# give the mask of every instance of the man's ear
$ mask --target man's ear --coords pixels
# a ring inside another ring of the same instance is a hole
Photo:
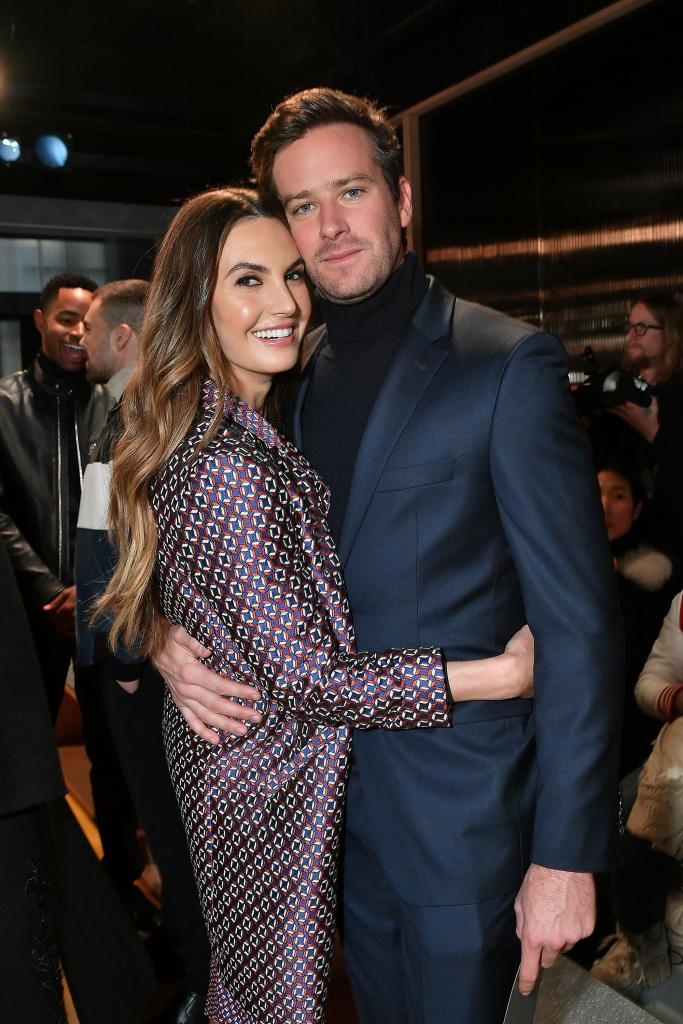
[[[37,330],[42,336],[45,326],[45,320],[43,311],[39,308],[36,308],[33,313],[33,321],[35,326]]]
[[[131,338],[134,334],[133,329],[127,324],[123,323],[114,328],[112,335],[112,342],[117,352],[123,351],[129,343]]]
[[[399,179],[399,189],[398,206],[400,221],[402,228],[406,228],[409,224],[412,218],[412,191],[410,183],[406,177],[402,176]]]

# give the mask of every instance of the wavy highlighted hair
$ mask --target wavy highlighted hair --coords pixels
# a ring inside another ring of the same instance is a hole
[[[280,211],[249,189],[223,188],[205,192],[187,200],[177,213],[161,243],[155,263],[140,339],[138,361],[124,396],[122,408],[124,428],[114,452],[109,511],[110,533],[119,555],[116,570],[95,611],[95,616],[105,613],[113,620],[110,636],[111,645],[138,649],[151,656],[159,647],[165,632],[155,588],[157,537],[149,499],[150,484],[184,438],[199,409],[202,382],[208,375],[218,386],[221,395],[205,438],[205,444],[217,433],[223,413],[223,400],[231,386],[229,366],[221,350],[211,311],[220,255],[230,231],[240,220],[270,216],[284,221]],[[277,426],[296,382],[296,372],[275,377],[262,412]]]

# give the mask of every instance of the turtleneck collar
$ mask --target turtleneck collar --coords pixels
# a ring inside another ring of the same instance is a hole
[[[61,380],[76,385],[86,380],[84,369],[69,371],[63,368],[46,356],[42,350],[38,351],[37,358],[40,366],[46,376],[54,380]]]
[[[326,323],[329,344],[333,347],[341,344],[345,349],[355,343],[360,347],[366,347],[368,340],[383,334],[409,319],[428,290],[428,280],[418,264],[415,253],[410,252],[377,292],[361,302],[349,304],[339,304],[318,295],[318,302]]]
[[[29,378],[32,382],[32,387],[37,388],[39,392],[58,398],[80,401],[86,401],[92,392],[92,386],[88,381],[83,370],[75,371],[67,371],[46,356],[41,350],[37,355],[33,365],[29,371]]]

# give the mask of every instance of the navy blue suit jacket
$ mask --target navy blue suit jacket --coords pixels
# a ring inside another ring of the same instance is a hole
[[[556,338],[488,309],[456,299],[432,281],[372,408],[357,458],[339,546],[360,650],[439,645],[450,659],[474,659],[499,654],[512,634],[528,621],[536,642],[535,699],[456,704],[451,729],[354,733],[348,822],[376,852],[398,894],[419,905],[477,902],[513,891],[530,861],[567,870],[604,870],[613,864],[616,846],[616,793],[621,671],[621,635],[612,567],[589,447],[570,400],[565,352]],[[294,437],[301,446],[301,409],[324,335],[302,382],[294,413]]]

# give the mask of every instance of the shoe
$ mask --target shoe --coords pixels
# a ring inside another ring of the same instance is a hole
[[[190,990],[184,990],[166,1007],[161,1012],[150,1019],[149,1024],[209,1024],[209,1020],[204,1011],[204,1006],[206,999],[206,994]]]
[[[671,964],[669,954],[669,945],[667,933],[664,922],[659,922],[643,934],[629,934],[630,940],[637,952],[641,967],[646,987],[653,988],[662,984],[671,976]]]
[[[616,936],[610,936],[605,942],[616,939],[606,953],[600,958],[595,961],[590,971],[591,975],[636,1002],[640,993],[645,984],[645,980],[637,950],[626,934],[621,933]]]

